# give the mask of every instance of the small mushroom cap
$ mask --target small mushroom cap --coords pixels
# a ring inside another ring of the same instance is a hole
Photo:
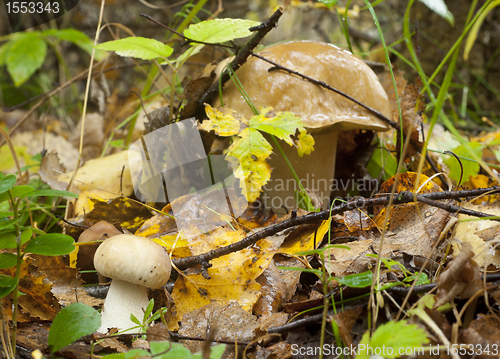
[[[251,56],[248,61],[235,73],[253,102],[258,107],[271,106],[277,111],[290,111],[301,117],[305,126],[310,129],[335,130],[363,129],[383,131],[390,128],[373,114],[344,97],[301,78],[281,70],[273,69],[273,65],[262,60]],[[271,46],[257,53],[281,65],[323,82],[347,94],[366,105],[380,112],[388,118],[393,118],[388,97],[374,72],[362,61],[347,51],[330,44],[310,41],[294,41]],[[223,93],[224,105],[235,110],[248,119],[254,114],[232,82],[230,80],[225,86]],[[221,106],[218,98],[213,105]],[[223,66],[218,66],[219,74]]]
[[[134,284],[156,289],[160,288],[167,283],[170,276],[171,268],[171,263],[167,252],[162,246],[149,239],[129,234],[121,234],[108,239],[100,245],[96,252],[94,259],[94,265],[98,273],[107,277],[129,282]]]

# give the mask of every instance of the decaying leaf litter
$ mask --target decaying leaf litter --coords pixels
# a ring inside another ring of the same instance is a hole
[[[38,349],[48,355],[51,349],[64,357],[86,357],[92,351],[99,354],[128,352],[137,357],[165,352],[165,357],[189,357],[190,351],[209,353],[210,347],[202,344],[207,338],[227,345],[212,349],[212,355],[228,357],[245,354],[254,357],[290,357],[297,347],[304,348],[307,358],[322,344],[350,347],[359,343],[376,347],[409,348],[442,344],[498,345],[498,277],[494,274],[499,262],[495,220],[471,220],[475,217],[496,216],[496,184],[467,161],[456,162],[431,154],[432,164],[423,172],[433,176],[432,168],[449,168],[452,182],[444,176],[430,178],[412,171],[387,178],[371,199],[356,197],[343,203],[337,201],[328,209],[313,201],[310,189],[304,189],[308,212],[300,209],[278,216],[255,203],[237,218],[231,218],[208,206],[210,195],[189,195],[179,198],[162,208],[154,208],[135,199],[132,179],[140,165],[128,161],[126,150],[113,155],[87,161],[79,170],[72,188],[80,196],[69,208],[67,219],[88,229],[65,225],[65,230],[81,243],[68,259],[27,254],[21,268],[19,324],[17,344],[29,352]],[[98,308],[104,300],[96,298],[96,290],[85,290],[81,284],[102,283],[97,289],[106,288],[107,279],[94,273],[77,274],[81,261],[93,255],[97,244],[84,244],[83,233],[91,234],[97,242],[125,232],[151,239],[169,251],[176,272],[164,290],[149,291],[155,302],[149,313],[159,313],[155,324],[147,328],[147,337],[135,340],[122,334],[105,339],[91,347],[101,335],[67,326],[76,336],[69,340],[57,332],[78,315],[88,316],[87,329],[97,320],[94,313],[68,304],[77,302]],[[272,169],[265,161],[275,150],[258,129],[284,139],[282,146],[295,145],[306,157],[313,147],[314,134],[305,134],[296,115],[262,109],[259,117],[245,118],[228,110],[206,107],[207,117],[198,128],[224,136],[235,136],[230,147],[219,137],[224,153],[241,161],[240,178],[244,179],[247,200],[251,202],[259,196],[261,188],[272,175]],[[382,135],[382,144],[412,169],[416,166],[427,134],[423,104],[417,85],[404,85],[403,74],[396,73],[402,112],[402,134],[395,142]],[[172,209],[176,206],[194,215],[185,221],[195,223],[198,218],[219,217],[226,224],[210,232],[188,237],[176,227]],[[63,149],[42,158],[40,177],[54,189],[66,190],[73,173],[53,172]],[[482,136],[471,142],[471,148],[496,152],[495,137]],[[5,297],[2,304],[4,320],[12,320],[12,301]],[[195,104],[208,93],[203,91],[187,99],[187,103],[195,102],[193,113],[205,108]],[[392,89],[392,124],[399,122],[399,113]],[[388,153],[381,154],[369,165],[384,168]],[[11,254],[15,238],[4,237],[5,255]],[[392,84],[384,71],[380,80],[390,94]],[[463,176],[462,187],[478,191],[451,191]],[[11,267],[2,269],[2,275],[14,276]],[[207,133],[204,140],[213,141],[213,136]],[[186,37],[197,36],[194,28]],[[371,326],[375,331],[371,337],[367,329]],[[492,349],[485,357],[496,357]],[[465,157],[470,153],[466,151],[456,153]],[[436,289],[436,296],[427,293]],[[464,214],[456,214],[463,207]]]

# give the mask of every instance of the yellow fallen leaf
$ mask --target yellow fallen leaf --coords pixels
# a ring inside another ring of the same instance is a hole
[[[288,242],[286,240],[280,248],[280,252],[291,254],[307,251],[314,249],[314,241],[316,237],[316,247],[320,244],[324,236],[328,231],[330,227],[330,220],[324,220],[321,224],[317,230],[307,232],[301,236],[299,236]]]
[[[217,135],[222,136],[230,136],[238,134],[240,131],[240,126],[242,121],[237,116],[236,111],[229,108],[214,109],[209,105],[205,103],[205,110],[207,115],[209,119],[204,121],[198,125],[198,129],[203,130],[209,132],[213,130]]]

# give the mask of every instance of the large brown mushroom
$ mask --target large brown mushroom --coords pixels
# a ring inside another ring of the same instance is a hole
[[[314,152],[300,159],[295,149],[282,142],[281,146],[305,188],[317,194],[323,204],[328,204],[334,177],[338,131],[358,129],[380,131],[387,131],[389,127],[372,113],[340,95],[287,72],[276,69],[273,65],[253,56],[235,73],[256,107],[272,106],[276,111],[290,111],[301,117],[305,126],[315,139]],[[330,44],[310,41],[295,41],[267,47],[257,53],[281,65],[323,82],[345,93],[390,118],[392,114],[388,97],[373,71],[362,61],[347,51]],[[277,210],[284,206],[289,209],[297,207],[295,201],[295,190],[299,189],[286,163],[275,148],[276,155],[272,156],[269,164],[273,167],[272,178],[264,187],[262,198],[266,206]],[[231,108],[247,118],[254,115],[243,97],[230,80],[223,90],[224,106]],[[216,99],[214,106],[220,106],[220,100]]]

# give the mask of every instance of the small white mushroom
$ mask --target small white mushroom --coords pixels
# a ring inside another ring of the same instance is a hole
[[[123,330],[137,326],[130,319],[131,313],[141,322],[148,304],[147,288],[158,289],[165,285],[170,277],[171,263],[167,252],[163,247],[149,239],[128,234],[121,234],[108,239],[99,246],[94,257],[94,265],[98,273],[112,279],[108,294],[103,307],[101,317],[101,326],[97,331],[101,333],[107,333],[109,328],[116,328]],[[138,333],[139,329],[127,331],[127,333]]]

